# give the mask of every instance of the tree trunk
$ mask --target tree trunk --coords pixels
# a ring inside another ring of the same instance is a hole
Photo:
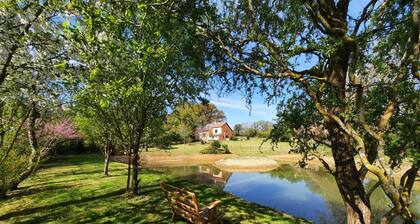
[[[1,186],[0,191],[0,201],[6,198],[6,196],[7,188],[6,190],[4,186]]]
[[[127,178],[126,189],[126,193],[129,193],[130,191],[130,185],[131,169],[131,165],[132,157],[131,159],[132,152],[131,154],[131,149],[129,149],[128,152],[128,171]]]
[[[393,208],[385,214],[383,216],[380,221],[380,224],[390,224],[393,219],[398,215],[398,212],[396,208],[395,207]]]
[[[138,177],[139,171],[139,149],[138,147],[134,147],[133,152],[133,157],[132,161],[133,165],[132,182],[132,191],[134,195],[138,195],[139,188],[138,190],[139,181]]]
[[[142,112],[142,117],[141,122],[137,129],[136,130],[136,135],[137,137],[132,146],[133,153],[133,157],[132,161],[133,165],[132,182],[132,192],[135,196],[139,194],[139,183],[140,181],[138,175],[139,177],[139,162],[140,156],[139,158],[140,148],[140,144],[143,134],[144,131],[145,111]]]
[[[371,219],[371,212],[369,202],[367,198],[363,184],[359,177],[359,173],[355,163],[353,151],[349,137],[343,133],[339,131],[338,127],[331,125],[329,129],[331,136],[332,151],[336,169],[335,178],[338,187],[345,204],[347,212],[347,224],[369,224]]]
[[[370,208],[361,200],[356,198],[355,202],[357,206],[358,207],[353,207],[353,206],[346,202],[345,203],[347,214],[347,224],[367,224],[371,223],[370,218],[371,220],[371,213]]]
[[[110,153],[107,145],[106,148],[104,151],[104,169],[103,174],[106,176],[108,176],[109,172],[109,163]]]
[[[40,154],[38,150],[38,145],[35,130],[35,124],[38,112],[37,111],[35,102],[32,102],[31,109],[29,116],[28,132],[28,136],[29,146],[31,150],[31,155],[30,153],[28,164],[25,170],[10,182],[9,187],[10,190],[16,190],[21,182],[27,178],[32,174],[34,173],[37,168],[40,159]]]
[[[359,174],[354,157],[355,152],[352,146],[351,138],[341,130],[338,124],[334,121],[327,119],[326,124],[329,134],[329,139],[331,143],[332,152],[336,168],[335,177],[339,190],[345,204],[347,212],[347,224],[370,224],[371,220],[371,213],[369,201],[366,196],[366,193]],[[351,48],[346,46],[340,46],[335,49],[335,53],[330,63],[330,72],[328,80],[333,87],[333,91],[329,98],[336,99],[341,103],[330,108],[330,113],[334,114],[338,116],[345,111],[346,93],[346,76],[348,69],[349,57]]]

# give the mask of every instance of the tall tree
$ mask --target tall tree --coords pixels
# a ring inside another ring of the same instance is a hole
[[[80,61],[87,73],[82,82],[84,86],[77,99],[87,105],[86,110],[93,110],[108,127],[112,135],[116,136],[123,145],[129,157],[129,164],[127,182],[127,191],[139,194],[139,164],[141,145],[150,137],[146,135],[146,130],[151,132],[162,125],[168,109],[189,100],[193,100],[204,89],[206,77],[203,73],[205,65],[197,49],[201,48],[200,39],[196,37],[195,28],[191,23],[184,22],[183,17],[193,18],[195,14],[199,15],[193,2],[185,2],[181,4],[175,4],[171,1],[158,2],[154,1],[145,1],[140,3],[127,1],[109,2],[98,2],[74,1],[72,7],[78,21],[66,22],[68,38],[72,40],[79,53]]]
[[[409,134],[403,134],[418,115],[419,91],[417,87],[419,78],[418,66],[419,54],[419,1],[367,1],[358,16],[349,11],[350,0],[326,1],[292,0],[280,1],[263,1],[241,0],[219,4],[205,14],[198,28],[212,43],[209,47],[209,60],[215,73],[221,76],[227,90],[243,88],[251,95],[256,89],[269,93],[270,97],[282,97],[285,103],[280,108],[280,118],[291,123],[301,153],[316,155],[317,144],[327,145],[331,148],[335,167],[326,166],[334,176],[346,207],[348,223],[370,223],[371,217],[369,196],[374,189],[364,189],[363,180],[368,172],[374,174],[378,181],[376,187],[380,186],[392,203],[392,208],[382,219],[382,223],[388,223],[398,214],[408,221],[414,218],[408,207],[412,187],[419,168],[418,141]],[[401,165],[401,157],[408,157],[411,166],[402,177],[398,186],[396,183],[395,168]],[[408,132],[418,132],[418,127]],[[288,113],[287,110],[293,110],[298,113]],[[283,116],[284,111],[290,116]],[[359,169],[357,162],[362,164]]]
[[[44,154],[40,151],[46,148],[41,144],[37,144],[36,128],[34,124],[39,122],[41,114],[43,118],[43,122],[52,117],[52,113],[63,103],[63,74],[59,65],[66,61],[66,51],[61,38],[56,29],[57,25],[55,19],[60,14],[65,3],[61,1],[45,1],[31,2],[10,0],[0,2],[0,43],[0,97],[0,139],[0,170],[11,174],[12,178],[5,178],[2,184],[5,191],[12,188],[16,188],[18,184],[36,170],[37,163]],[[15,167],[11,170],[7,170],[6,164],[10,164],[14,161],[21,161],[24,157],[26,161],[24,167]],[[13,152],[18,149],[22,150],[22,144],[27,144],[27,148],[19,153]],[[27,133],[27,142],[22,139],[25,129]],[[1,197],[6,192],[0,192]]]

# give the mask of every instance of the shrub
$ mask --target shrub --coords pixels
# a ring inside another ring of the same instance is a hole
[[[218,149],[210,148],[212,147],[208,147],[200,151],[201,154],[219,154],[218,151]]]
[[[229,149],[227,144],[223,144],[222,147],[224,151],[224,154],[231,154],[230,150]]]
[[[216,141],[212,141],[211,144],[212,147],[219,148],[221,147],[221,143],[217,140]]]
[[[234,136],[232,137],[231,138],[232,141],[237,141],[238,139],[238,137],[236,136]]]
[[[222,145],[219,141],[213,141],[208,147],[200,151],[200,153],[205,154],[230,154],[230,152],[227,145],[225,144]]]
[[[179,143],[183,142],[181,136],[180,138],[179,134],[172,132],[168,132],[170,133],[165,133],[163,134],[158,138],[153,139],[153,145],[160,149],[169,149],[173,143]]]

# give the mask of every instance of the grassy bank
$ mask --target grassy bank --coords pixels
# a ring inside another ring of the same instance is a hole
[[[270,142],[263,142],[263,138],[252,138],[248,140],[228,141],[222,142],[223,144],[227,144],[231,152],[238,155],[243,156],[260,156],[277,155],[281,155],[288,154],[290,147],[287,142],[283,142],[279,143],[277,147],[273,148]],[[202,144],[199,142],[194,142],[192,143],[175,145],[168,149],[158,149],[154,148],[149,151],[156,153],[163,152],[169,152],[175,154],[183,154],[187,155],[192,154],[199,154],[201,150],[209,146],[209,144]]]
[[[225,218],[224,223],[302,223],[304,222],[286,214],[276,212],[270,209],[246,202],[229,194],[201,185],[193,184],[184,180],[173,178],[167,174],[154,171],[141,171],[141,196],[134,197],[124,193],[126,166],[120,163],[110,163],[110,176],[106,177],[101,176],[102,166],[102,158],[97,155],[81,155],[79,156],[70,156],[57,158],[49,161],[33,176],[22,184],[20,189],[9,194],[9,199],[0,202],[0,223],[44,223],[48,222],[55,223],[170,223],[171,213],[166,200],[159,187],[159,183],[163,181],[193,190],[197,195],[201,203],[206,204],[217,199],[222,201],[222,209]]]

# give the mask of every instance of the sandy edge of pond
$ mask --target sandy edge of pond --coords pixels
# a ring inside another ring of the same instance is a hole
[[[217,161],[212,165],[224,171],[233,172],[260,172],[269,171],[275,169],[279,167],[279,163],[273,159],[268,157],[258,157],[244,156],[242,157],[237,157],[225,158]]]
[[[190,166],[208,164],[212,164],[217,161],[224,158],[237,157],[237,155],[231,154],[204,154],[182,155],[165,155],[149,153],[142,153],[140,162],[141,166],[146,167],[167,167],[186,166]],[[127,156],[111,156],[111,160],[119,162],[127,163]]]

